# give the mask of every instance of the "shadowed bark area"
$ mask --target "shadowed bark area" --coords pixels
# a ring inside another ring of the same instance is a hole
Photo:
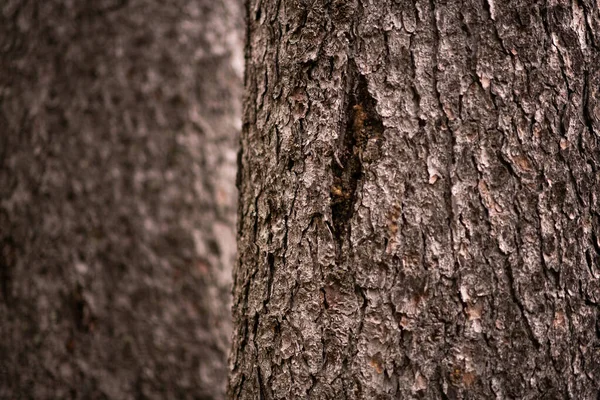
[[[236,1],[170,0],[32,1],[1,1],[0,22],[0,399],[134,399],[215,399],[224,397],[231,321],[229,317],[231,270],[235,257],[235,170],[242,77],[242,6]]]
[[[237,399],[393,399],[596,399],[600,394],[600,222],[598,196],[600,192],[600,92],[600,17],[597,4],[591,1],[362,1],[302,1],[250,0],[247,5],[246,92],[241,156],[238,261],[234,274],[234,332],[229,395]]]

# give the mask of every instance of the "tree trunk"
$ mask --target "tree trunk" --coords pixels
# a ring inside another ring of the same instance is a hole
[[[238,263],[234,275],[234,332],[229,391],[230,398],[399,399],[596,399],[600,394],[600,148],[600,14],[595,1],[516,1],[298,1],[251,0],[248,5],[247,71],[240,179]]]
[[[230,272],[235,259],[235,169],[242,67],[241,6],[236,0],[172,0],[166,1],[130,0],[70,1],[3,0],[0,11],[0,399],[139,399],[223,398],[225,394],[227,362],[231,324],[229,316]]]

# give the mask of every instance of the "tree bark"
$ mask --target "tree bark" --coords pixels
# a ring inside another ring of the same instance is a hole
[[[600,132],[600,14],[595,1],[390,1],[301,1],[249,0],[247,6],[246,91],[239,186],[238,261],[234,273],[234,331],[229,396],[241,399],[392,399],[596,399],[600,394],[600,153],[598,143]]]
[[[241,4],[234,0],[170,0],[166,1],[132,0],[68,1],[4,0],[0,8],[0,399],[142,399],[224,398],[226,385],[227,355],[231,331],[230,308],[231,271],[235,258],[235,171],[243,61]]]

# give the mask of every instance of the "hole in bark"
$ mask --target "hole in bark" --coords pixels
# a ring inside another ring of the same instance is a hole
[[[77,329],[82,332],[90,332],[93,330],[95,323],[95,318],[87,302],[84,297],[82,288],[78,286],[73,292],[71,299],[74,318]]]
[[[11,302],[11,292],[12,270],[13,266],[16,261],[16,249],[12,238],[8,237],[0,241],[0,287],[5,303],[10,306]]]
[[[324,288],[322,288],[320,289],[323,297],[323,303],[324,309],[328,309],[329,307],[329,305],[327,299],[326,292]]]
[[[595,325],[596,330],[596,334],[599,339],[600,339],[600,311],[598,311],[596,317],[596,327]]]
[[[273,254],[274,253],[268,253],[267,257],[268,271],[268,280],[267,284],[268,290],[268,296],[266,300],[265,298],[265,303],[270,299],[272,291],[273,280],[275,265],[275,258]]]
[[[381,118],[376,111],[376,102],[369,93],[366,78],[359,73],[355,64],[351,62],[348,69],[348,78],[350,82],[350,89],[346,111],[346,124],[344,133],[332,161],[333,183],[331,190],[332,216],[335,233],[339,243],[349,232],[348,228],[356,199],[356,192],[357,186],[363,175],[362,154],[369,139],[374,137],[381,138],[384,128]]]
[[[206,244],[211,254],[214,254],[219,256],[221,255],[221,251],[219,243],[214,239],[211,239],[207,240]]]

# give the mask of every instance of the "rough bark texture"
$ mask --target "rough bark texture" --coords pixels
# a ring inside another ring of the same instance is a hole
[[[239,257],[234,276],[234,336],[229,393],[232,398],[429,399],[596,399],[600,394],[600,148],[600,17],[597,3],[589,0],[561,1],[440,1],[249,0],[247,8],[248,28],[246,86],[240,179]]]
[[[0,1],[0,399],[43,399],[224,398],[231,322],[229,315],[230,274],[235,258],[235,167],[243,62],[242,6],[236,0],[199,0]]]

